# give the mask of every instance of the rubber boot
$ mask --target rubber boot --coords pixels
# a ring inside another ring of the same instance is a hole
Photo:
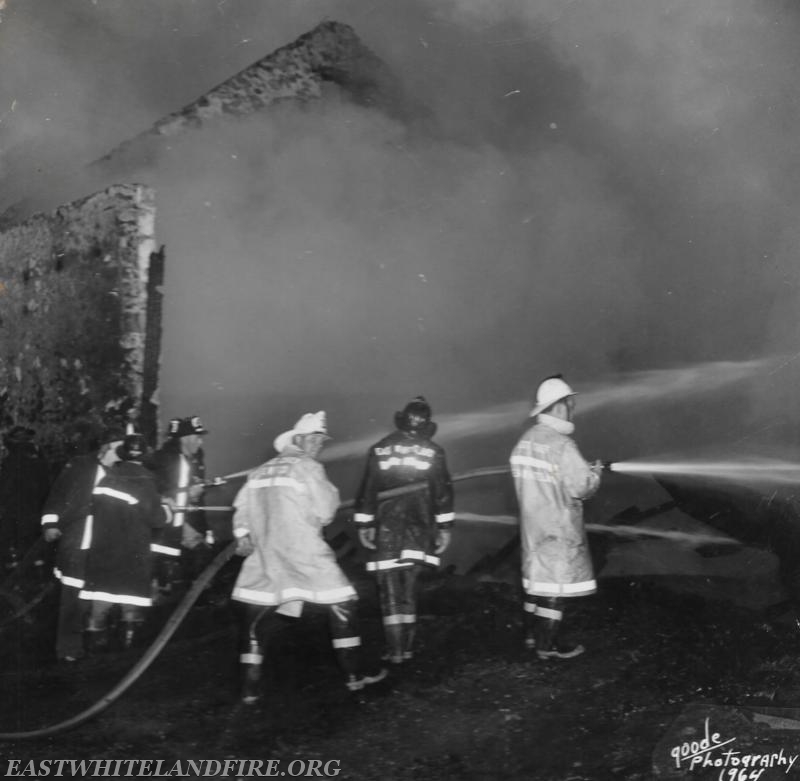
[[[85,634],[85,646],[87,654],[93,655],[107,651],[109,644],[107,629],[100,629],[88,628]]]
[[[413,658],[413,650],[416,633],[416,622],[411,622],[404,625],[404,636],[402,657],[405,662]]]
[[[583,653],[585,649],[582,645],[568,646],[558,643],[556,638],[562,621],[558,619],[536,617],[540,627],[536,637],[537,649],[537,655],[541,660],[558,659],[568,659],[573,658]]]
[[[361,647],[336,648],[337,661],[345,673],[345,684],[348,690],[352,692],[360,691],[369,685],[379,682],[387,677],[388,672],[384,667],[368,673],[363,670],[362,665]]]
[[[395,664],[401,664],[404,659],[405,641],[404,624],[392,624],[390,625],[384,625],[384,633],[386,645],[386,651],[382,658]]]
[[[536,635],[537,620],[535,612],[531,612],[526,610],[523,615],[524,643],[525,650],[535,650],[537,646]]]
[[[121,622],[121,640],[122,648],[126,650],[132,648],[135,644],[139,631],[141,625],[141,621],[132,621],[126,620]]]
[[[247,653],[240,654],[240,662],[242,681],[242,688],[241,697],[242,703],[247,705],[256,703],[262,697],[261,675],[263,656],[261,648],[257,641],[251,639]]]

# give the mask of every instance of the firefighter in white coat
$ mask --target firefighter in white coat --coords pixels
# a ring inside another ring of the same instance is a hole
[[[509,459],[519,504],[522,553],[522,578],[525,595],[525,644],[530,650],[535,648],[539,659],[568,659],[579,655],[585,650],[582,645],[568,646],[558,642],[558,632],[564,613],[564,599],[594,594],[597,589],[583,517],[583,502],[595,493],[599,487],[602,465],[599,461],[591,464],[584,460],[571,436],[574,430],[575,393],[559,375],[543,380],[537,391],[536,402],[529,416],[536,422],[521,436]]]
[[[274,446],[279,455],[254,470],[235,498],[233,525],[238,554],[245,557],[232,593],[232,599],[246,604],[245,621],[240,659],[243,677],[242,702],[253,703],[261,697],[261,671],[265,618],[276,612],[299,618],[306,603],[327,606],[333,647],[349,690],[357,691],[386,677],[386,669],[369,676],[362,669],[356,610],[356,591],[338,565],[333,551],[323,537],[322,530],[333,518],[339,504],[339,492],[327,478],[324,467],[316,458],[328,438],[325,412],[304,414],[294,427],[275,438]]]

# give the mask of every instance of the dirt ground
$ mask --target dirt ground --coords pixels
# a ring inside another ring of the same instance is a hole
[[[687,704],[701,702],[734,705],[792,706],[800,702],[800,633],[792,622],[768,622],[765,615],[693,596],[678,595],[663,582],[604,580],[598,595],[571,603],[563,631],[586,645],[587,652],[575,660],[542,662],[523,649],[519,592],[511,585],[445,574],[425,581],[422,595],[418,652],[414,660],[391,673],[390,678],[357,695],[344,690],[327,641],[324,616],[310,615],[300,622],[288,620],[273,634],[266,661],[265,698],[260,705],[242,706],[237,697],[237,618],[234,604],[196,607],[155,661],[123,695],[89,722],[45,737],[1,741],[0,761],[28,760],[83,759],[162,759],[169,768],[175,760],[275,759],[296,773],[313,758],[343,779],[425,779],[563,781],[652,778],[652,750]],[[97,655],[67,667],[52,660],[52,593],[37,608],[30,623],[18,620],[0,628],[2,659],[0,731],[13,732],[53,725],[75,716],[106,696],[143,653],[146,647]],[[361,582],[364,645],[376,656],[380,649],[380,626],[370,582]],[[152,612],[153,629],[169,615],[165,607]]]

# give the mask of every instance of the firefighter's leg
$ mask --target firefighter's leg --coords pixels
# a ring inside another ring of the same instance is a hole
[[[144,621],[144,613],[142,608],[138,606],[128,605],[122,605],[122,648],[128,649],[134,646],[137,636]]]
[[[159,553],[154,556],[154,576],[161,597],[168,597],[180,589],[184,585],[183,578],[181,556],[182,551],[175,542],[170,539],[164,543],[164,547],[174,553]]]
[[[85,655],[84,636],[87,616],[90,606],[88,602],[79,598],[79,589],[62,584],[60,593],[56,645],[56,657],[60,660],[73,661],[81,658]]]
[[[190,584],[196,580],[210,562],[211,558],[210,547],[205,544],[204,535],[195,529],[190,522],[185,522],[182,527],[181,550],[181,561],[183,568],[184,579]]]
[[[403,572],[401,568],[383,571],[378,574],[378,580],[379,596],[386,649],[383,658],[395,664],[400,664],[403,660],[405,634],[404,629],[405,622],[402,610],[403,592]]]
[[[113,603],[95,600],[91,602],[86,633],[86,645],[87,649],[90,653],[103,650],[108,647],[108,631],[109,615],[113,607]]]
[[[361,642],[356,609],[358,604],[354,599],[345,602],[329,605],[329,621],[333,647],[339,664],[345,675],[345,681],[347,688],[351,691],[357,691],[362,689],[367,685],[378,682],[387,676],[387,671],[383,669],[368,673],[362,667]]]
[[[548,598],[539,597],[536,614],[539,630],[536,637],[537,656],[541,659],[567,659],[575,657],[583,653],[585,649],[582,645],[569,646],[558,642],[558,634],[564,614],[564,600],[560,598],[546,597]]]
[[[266,616],[274,612],[274,608],[252,605],[246,605],[245,610],[240,645],[240,665],[242,680],[241,699],[244,704],[253,704],[261,698],[262,692],[261,679],[263,658],[262,631],[262,622]]]
[[[417,588],[418,576],[421,569],[420,565],[415,565],[410,568],[400,571],[401,593],[400,615],[403,621],[403,637],[402,656],[403,660],[410,660],[413,656],[413,648],[416,635],[417,617]]]
[[[537,598],[532,595],[526,594],[524,598],[523,607],[523,617],[524,645],[527,650],[534,650],[536,646],[537,620],[536,618],[537,612]]]

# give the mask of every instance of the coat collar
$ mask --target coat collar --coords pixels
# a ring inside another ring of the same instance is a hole
[[[546,414],[540,413],[538,416],[538,421],[542,424],[547,426],[564,435],[569,435],[573,433],[576,425],[572,422]]]

